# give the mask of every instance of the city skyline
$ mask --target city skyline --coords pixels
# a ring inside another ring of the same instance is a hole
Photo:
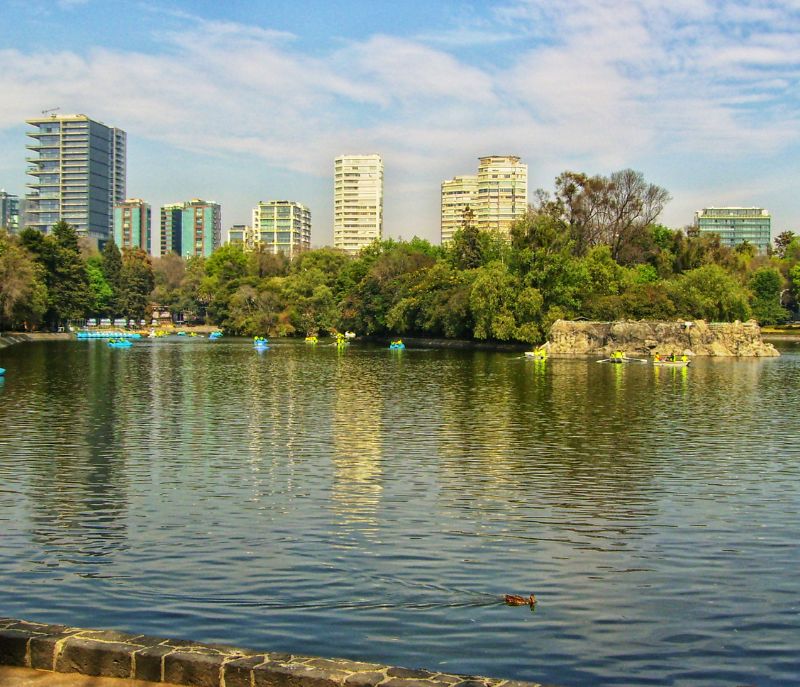
[[[800,73],[800,8],[793,2],[675,2],[663,7],[651,3],[579,2],[556,10],[544,1],[495,2],[485,5],[444,2],[431,6],[414,2],[395,7],[350,1],[345,12],[321,2],[266,8],[252,2],[99,3],[95,0],[63,0],[51,3],[10,0],[0,10],[0,22],[13,27],[2,51],[5,67],[0,77],[0,187],[22,198],[25,192],[25,121],[55,106],[63,113],[80,113],[128,131],[128,196],[143,198],[155,208],[181,197],[214,197],[224,208],[224,227],[246,223],[257,198],[294,198],[308,206],[314,218],[312,245],[333,244],[332,160],[343,151],[371,150],[381,154],[385,166],[384,237],[439,240],[441,182],[473,168],[479,156],[518,154],[529,166],[528,190],[551,190],[555,176],[567,169],[602,175],[630,166],[673,195],[661,219],[672,228],[689,225],[699,207],[768,206],[773,218],[773,234],[800,228],[800,210],[793,187],[799,167],[796,76]]]

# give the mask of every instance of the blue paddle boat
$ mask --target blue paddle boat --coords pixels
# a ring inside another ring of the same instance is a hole
[[[109,347],[116,348],[128,348],[133,346],[132,341],[125,339],[110,339],[107,344]]]

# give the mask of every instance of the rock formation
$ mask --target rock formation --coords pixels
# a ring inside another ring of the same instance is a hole
[[[619,349],[630,355],[651,356],[657,353],[662,355],[727,356],[751,357],[758,356],[779,356],[778,352],[773,345],[762,341],[760,329],[756,321],[725,323],[708,323],[702,320],[690,321],[632,321],[598,322],[557,320],[552,327],[547,341],[550,355],[577,356],[606,356]]]

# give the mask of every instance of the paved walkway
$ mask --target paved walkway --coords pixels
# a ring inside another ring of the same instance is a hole
[[[155,683],[129,679],[87,676],[73,673],[61,673],[6,666],[0,666],[0,686],[5,687],[170,687],[169,683]]]

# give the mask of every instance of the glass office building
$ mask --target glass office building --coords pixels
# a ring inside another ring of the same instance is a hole
[[[733,247],[746,241],[755,246],[761,252],[765,252],[771,243],[771,216],[767,210],[759,207],[727,207],[721,208],[711,207],[695,212],[695,226],[700,233],[711,233],[719,235],[723,245]]]
[[[30,190],[25,197],[25,225],[47,233],[56,222],[63,220],[74,226],[78,234],[89,238],[98,245],[106,241],[112,234],[114,204],[124,201],[126,190],[126,135],[124,131],[97,122],[82,114],[72,115],[51,115],[25,121],[33,128],[26,133],[32,141],[26,146],[29,151],[27,173],[34,179],[26,185]]]

